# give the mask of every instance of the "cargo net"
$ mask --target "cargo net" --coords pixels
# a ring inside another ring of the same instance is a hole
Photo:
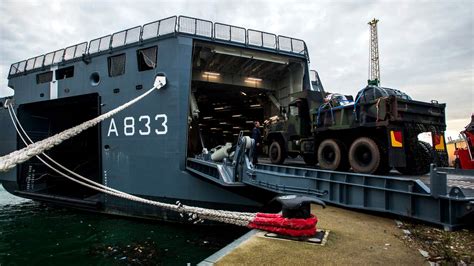
[[[150,205],[164,209],[178,212],[181,216],[188,215],[188,220],[196,223],[206,220],[219,222],[256,229],[259,229],[274,233],[296,237],[307,237],[315,235],[317,219],[314,215],[306,219],[298,218],[286,218],[279,214],[255,213],[219,210],[188,206],[181,203],[179,201],[173,204],[156,201],[143,198],[105,186],[76,173],[62,165],[44,153],[46,151],[58,145],[64,141],[77,135],[87,129],[92,127],[132,105],[144,98],[156,89],[162,88],[165,84],[162,83],[153,87],[143,94],[104,114],[40,141],[34,143],[30,138],[19,121],[13,109],[11,101],[5,103],[11,119],[18,134],[26,146],[25,148],[13,152],[7,155],[0,157],[0,172],[6,172],[12,169],[17,165],[35,157],[48,167],[65,178],[96,191],[117,197],[132,201]]]

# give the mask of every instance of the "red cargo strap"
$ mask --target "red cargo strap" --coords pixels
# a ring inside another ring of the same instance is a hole
[[[264,230],[270,232],[297,237],[306,236],[313,236],[316,232],[316,228],[317,218],[313,215],[309,218],[305,219],[297,218],[285,218],[278,214],[257,213],[257,215],[254,220],[249,223],[248,227],[251,228]]]

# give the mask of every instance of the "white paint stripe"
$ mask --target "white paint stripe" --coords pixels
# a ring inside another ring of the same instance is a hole
[[[51,66],[50,70],[54,73],[52,73],[52,80],[50,83],[50,99],[57,99],[58,97],[58,84],[56,78],[56,71],[58,68],[58,66],[56,65],[52,66]]]

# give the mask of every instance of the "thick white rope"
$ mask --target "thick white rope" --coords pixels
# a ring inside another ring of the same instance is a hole
[[[45,157],[64,170],[82,180],[84,181],[77,180],[52,166],[39,156],[35,156],[43,163],[54,171],[74,182],[103,193],[133,201],[139,202],[182,213],[187,213],[190,217],[190,219],[204,219],[216,221],[243,226],[247,226],[249,222],[253,220],[256,215],[255,213],[235,212],[228,211],[207,209],[188,206],[181,204],[178,201],[177,205],[159,202],[142,198],[123,192],[114,189],[95,182],[80,175],[68,169],[54,160],[50,157],[42,152],[41,152]],[[27,147],[34,145],[34,143],[23,128],[11,106],[8,106],[10,117],[18,134]],[[22,132],[28,139],[33,144],[29,145],[23,137],[18,127],[19,126]]]
[[[153,90],[162,88],[165,84],[160,83],[161,87],[153,87],[146,92],[132,100],[110,111],[95,118],[82,123],[69,129],[67,129],[57,134],[32,144],[20,150],[16,151],[4,156],[0,157],[0,172],[5,172],[15,167],[16,165],[24,162],[35,156],[40,154],[45,151],[50,149],[55,146],[72,137],[77,135],[83,131],[96,125],[102,121],[116,114],[134,104],[150,94]]]

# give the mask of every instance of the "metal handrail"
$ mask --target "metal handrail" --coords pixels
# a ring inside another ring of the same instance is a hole
[[[309,62],[309,56],[306,44],[303,40],[252,29],[246,29],[242,27],[216,22],[185,16],[170,16],[170,17],[144,24],[143,26],[138,26],[93,39],[88,42],[84,42],[48,53],[14,63],[10,66],[9,76],[44,67],[48,65],[59,63],[81,57],[83,54],[77,55],[77,48],[81,45],[85,45],[84,50],[84,54],[92,54],[122,46],[127,44],[127,35],[129,31],[140,28],[138,42],[170,34],[180,33],[193,35],[208,38],[212,40],[216,40],[227,41],[242,44],[246,46],[260,47],[268,49],[272,49],[279,52],[286,52],[305,55]],[[194,20],[194,32],[182,30],[181,23],[182,19]],[[210,34],[199,34],[198,29],[198,22],[203,22],[209,25]],[[255,45],[249,41],[249,32],[260,34],[260,39],[261,45]],[[122,44],[113,46],[113,40],[115,35],[125,32],[124,40]],[[216,27],[224,27],[229,29],[228,38],[223,38],[218,35]],[[272,36],[274,39],[274,47],[265,46],[264,35]],[[144,36],[145,30],[150,27],[154,27],[156,23],[156,35]],[[232,37],[232,31],[236,32],[239,31],[243,32],[243,41]],[[170,26],[168,31],[162,33],[162,24],[171,22],[175,25]],[[72,58],[65,58],[67,50],[74,47],[74,52]],[[289,43],[289,49],[281,46],[281,40],[286,39]],[[61,60],[56,60],[56,53],[62,51]],[[43,56],[41,65],[36,64],[36,61]],[[300,51],[295,49],[294,45],[302,46]],[[50,63],[45,59],[49,58],[49,54],[53,56]],[[26,63],[33,59],[32,68]],[[102,42],[108,39],[108,44],[103,45]],[[97,42],[97,49],[95,47]]]

